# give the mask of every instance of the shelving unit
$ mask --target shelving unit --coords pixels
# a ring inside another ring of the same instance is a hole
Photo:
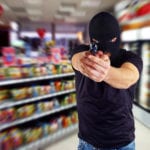
[[[26,123],[30,121],[32,121],[36,119],[40,119],[39,118],[47,116],[55,113],[60,112],[64,110],[66,110],[76,106],[76,104],[69,104],[69,105],[61,107],[60,108],[49,111],[46,112],[33,115],[33,116],[22,119],[21,119],[14,121],[11,123],[2,124],[0,127],[0,131],[2,131],[3,130],[11,127],[14,126],[21,124]]]
[[[54,108],[48,111],[37,113],[37,112],[32,115],[31,116],[20,119],[17,119],[13,121],[1,124],[0,125],[0,133],[14,127],[16,127],[22,124],[35,121],[35,120],[40,119],[44,117],[57,114],[67,110],[76,109],[76,103],[72,103],[62,106],[57,107],[59,108]],[[37,150],[41,149],[48,144],[57,140],[63,137],[68,135],[77,130],[78,126],[79,125],[75,124],[68,127],[60,129],[55,133],[53,133],[48,136],[42,138],[37,141],[25,145],[20,146],[17,150],[23,150],[32,149]],[[75,89],[67,89],[69,90],[58,91],[48,94],[40,96],[33,97],[16,101],[12,99],[10,99],[4,102],[0,103],[0,111],[5,109],[15,107],[21,105],[25,105],[29,103],[36,103],[40,101],[42,101],[46,99],[53,98],[60,96],[67,95],[73,93],[75,93]],[[14,85],[21,85],[25,83],[36,82],[46,80],[50,80],[52,81],[58,79],[63,79],[67,80],[67,78],[74,78],[74,73],[72,72],[68,73],[66,73],[51,75],[36,77],[28,78],[16,79],[8,80],[4,80],[0,82],[0,87],[6,86],[6,87]],[[1,150],[1,146],[0,144],[0,148]]]
[[[138,86],[138,94],[134,102],[135,104],[133,108],[134,116],[140,121],[148,127],[150,127],[149,123],[150,122],[146,120],[150,120],[150,86],[149,88],[150,81],[150,77],[149,79],[150,73],[150,67],[149,69],[150,63],[150,33],[149,35],[150,29],[150,16],[148,13],[148,15],[134,19],[128,21],[121,24],[122,32],[122,41],[125,46],[130,50],[131,50],[140,55],[143,60],[143,70],[141,74],[141,78],[140,78]]]
[[[78,130],[78,124],[76,124],[74,125],[64,129],[62,129],[55,133],[47,137],[41,139],[37,141],[27,145],[21,147],[16,150],[43,150],[43,148],[52,143],[60,139],[61,139],[66,136]]]

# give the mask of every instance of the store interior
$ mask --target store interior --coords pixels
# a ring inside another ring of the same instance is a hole
[[[78,131],[78,116],[76,102],[76,93],[74,72],[72,68],[70,58],[71,50],[80,44],[89,43],[88,24],[92,16],[101,11],[105,11],[109,12],[115,16],[119,23],[121,31],[121,48],[132,51],[140,56],[143,61],[143,70],[136,89],[133,111],[135,117],[136,131],[137,150],[149,150],[150,144],[148,140],[150,139],[150,33],[150,0],[96,0],[39,0],[0,0],[0,150],[77,150],[78,139],[77,135]]]

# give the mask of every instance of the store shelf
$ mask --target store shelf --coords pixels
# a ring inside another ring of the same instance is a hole
[[[149,14],[147,15],[135,18],[132,19],[124,22],[120,24],[120,25],[123,31],[124,30],[130,30],[137,29],[145,27],[149,27],[150,25],[150,15]]]
[[[1,125],[0,126],[0,131],[8,128],[14,126],[24,123],[37,119],[42,118],[40,117],[45,117],[45,116],[53,114],[64,110],[69,109],[76,106],[76,104],[69,104],[69,105],[58,108],[57,108],[53,110],[38,114],[33,115],[33,116],[18,120],[11,122],[13,123],[8,123]]]
[[[73,125],[67,128],[62,129],[57,132],[52,134],[52,135],[45,137],[37,141],[27,145],[21,147],[16,150],[41,150],[39,149],[43,150],[43,148],[62,138],[78,130],[78,124],[74,124],[76,125]]]
[[[21,79],[16,79],[10,80],[0,81],[0,86],[11,85],[13,84],[24,83],[35,81],[45,80],[49,79],[60,78],[65,77],[72,76],[75,74],[73,73],[66,73],[62,74],[52,75],[44,76],[36,77]]]
[[[55,93],[42,96],[35,97],[23,100],[17,101],[6,102],[1,104],[0,107],[0,109],[2,109],[10,107],[19,105],[24,104],[26,104],[32,102],[38,101],[43,99],[50,98],[57,96],[64,95],[62,94],[67,94],[73,92],[75,92],[75,89],[70,89],[72,90],[68,90]]]

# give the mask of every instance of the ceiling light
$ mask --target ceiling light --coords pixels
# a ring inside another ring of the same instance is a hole
[[[65,17],[64,21],[65,19],[65,22],[72,23],[76,23],[77,21],[77,19],[70,17]]]
[[[42,11],[38,9],[27,9],[27,13],[30,15],[42,15]]]
[[[80,6],[83,7],[88,7],[92,8],[95,7],[99,7],[99,6],[101,2],[101,0],[91,0],[93,1],[89,0],[82,0]]]
[[[40,21],[41,18],[37,16],[29,16],[29,19],[32,21]]]
[[[78,17],[83,17],[87,14],[86,13],[85,11],[77,11],[73,13],[72,12],[71,16]]]
[[[61,15],[57,14],[53,16],[55,17],[53,18],[57,19],[61,19],[65,18]]]
[[[64,12],[74,12],[75,11],[75,7],[71,6],[60,6],[59,9],[59,11]]]
[[[2,6],[5,11],[11,10],[10,9],[10,7],[5,4],[3,4],[1,3]]]
[[[26,3],[34,5],[41,4],[42,4],[42,0],[25,0]]]

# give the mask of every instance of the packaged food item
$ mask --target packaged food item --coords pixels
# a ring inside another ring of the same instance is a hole
[[[58,99],[56,98],[53,99],[54,105],[53,107],[56,109],[60,107],[60,104]]]
[[[36,85],[33,85],[32,88],[32,93],[33,91],[32,96],[35,97],[40,96],[41,91],[41,87]]]
[[[2,80],[6,79],[5,71],[7,69],[3,67],[4,68],[0,67],[0,80]]]
[[[23,88],[13,89],[10,91],[13,99],[15,100],[19,100],[26,99],[28,96],[28,88],[26,87],[21,87]]]
[[[5,110],[0,110],[0,124],[6,123],[7,121],[7,117],[6,119],[7,114]]]
[[[23,145],[23,136],[22,131],[18,130],[20,129],[15,128],[11,130],[10,129],[9,134],[12,140],[14,150],[15,149],[19,147],[19,146]]]
[[[16,112],[15,108],[6,108],[8,109],[0,110],[0,124],[1,124],[14,121],[16,118]]]
[[[55,119],[51,121],[50,124],[50,133],[53,133],[57,131],[58,130],[58,126],[57,119]]]
[[[23,131],[24,139],[25,139],[25,143],[29,143],[33,142],[37,140],[43,136],[43,132],[42,127],[39,126],[39,127],[28,128]]]
[[[56,92],[55,83],[54,82],[50,82],[50,93],[55,93]]]
[[[40,68],[41,76],[43,76],[48,75],[47,68],[45,66],[41,66]]]
[[[56,74],[57,73],[57,69],[55,65],[53,64],[47,64],[46,66],[48,74],[51,75]]]
[[[72,124],[71,119],[71,117],[69,116],[63,116],[62,119],[62,124],[63,128],[65,128],[71,125]]]
[[[10,98],[10,94],[8,89],[6,89],[0,88],[0,102],[1,102]]]
[[[5,131],[4,132],[0,132],[0,146],[1,150],[13,150],[13,145],[12,140],[9,134]]]
[[[57,92],[62,91],[62,82],[60,81],[55,81],[54,86],[55,84],[55,88]]]
[[[41,76],[41,70],[39,66],[34,66],[32,69],[33,76],[37,77]]]
[[[74,124],[78,122],[78,115],[76,111],[73,111],[71,114],[71,120],[72,124]]]
[[[16,120],[16,109],[12,107],[13,108],[9,108],[5,110],[6,112],[6,116],[7,114],[6,119],[7,117],[7,122],[11,122],[15,120]]]
[[[40,93],[38,94],[42,95],[40,96],[45,95],[50,93],[50,86],[48,85],[43,85],[45,86],[40,86]]]
[[[20,67],[8,67],[6,70],[6,77],[9,79],[17,79],[22,78],[22,75]]]
[[[43,123],[42,125],[43,131],[43,135],[46,136],[47,136],[51,133],[50,124],[46,123]]]
[[[34,104],[30,104],[28,105],[22,106],[18,108],[17,109],[17,117],[21,119],[22,118],[28,117],[34,114],[35,110],[35,105]]]
[[[60,64],[55,64],[57,70],[57,74],[61,74],[62,72],[62,65]]]
[[[44,111],[49,111],[53,109],[54,103],[53,101],[46,101],[48,102],[43,102],[44,107]]]
[[[30,69],[30,65],[29,67],[21,67],[21,70],[22,78],[26,78],[31,77]]]
[[[44,112],[44,103],[42,102],[40,102],[36,104],[36,109],[37,113],[41,113]]]

